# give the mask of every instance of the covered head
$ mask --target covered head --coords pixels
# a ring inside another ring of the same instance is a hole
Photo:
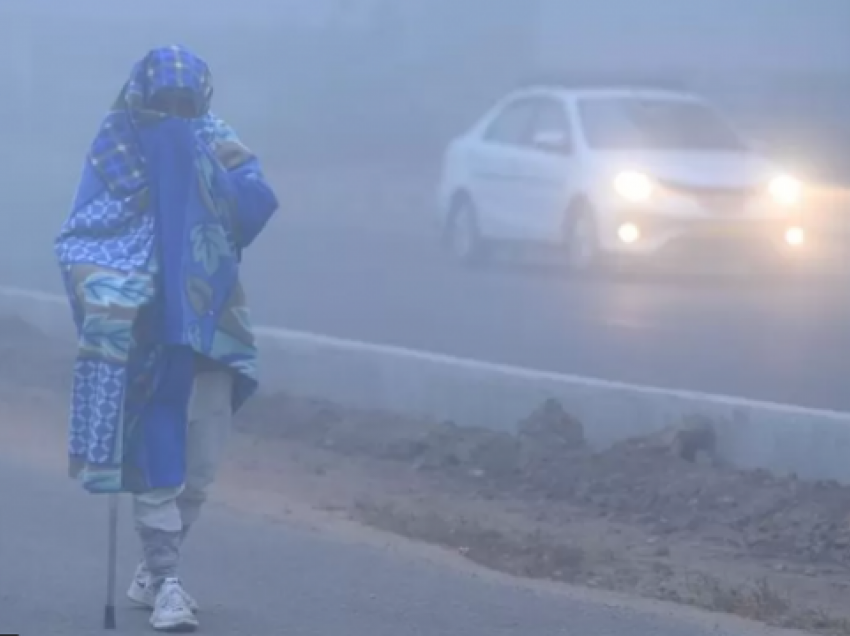
[[[89,155],[90,163],[112,194],[119,197],[131,196],[141,191],[147,184],[145,161],[138,143],[140,130],[173,118],[200,121],[210,118],[210,106],[213,92],[211,72],[205,61],[185,47],[174,45],[153,49],[135,65],[130,77],[113,105],[91,147]]]
[[[211,73],[206,62],[185,47],[177,45],[152,49],[134,68],[132,76],[123,89],[116,106],[116,110],[123,108],[137,113],[146,111],[188,118],[204,117],[209,111],[213,92]]]

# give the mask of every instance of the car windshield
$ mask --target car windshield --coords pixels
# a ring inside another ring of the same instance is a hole
[[[713,110],[700,102],[687,100],[630,98],[595,98],[579,101],[579,111],[587,143],[591,148],[603,150],[712,150],[723,151],[740,150],[745,147],[744,142]]]

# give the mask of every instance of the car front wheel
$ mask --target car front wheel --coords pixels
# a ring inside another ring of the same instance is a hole
[[[487,254],[487,246],[480,233],[477,212],[473,202],[466,197],[460,197],[454,204],[446,230],[445,242],[450,253],[456,261],[466,266],[479,265],[485,261]]]
[[[567,216],[564,240],[568,267],[570,272],[579,275],[586,275],[600,271],[603,263],[602,255],[599,244],[597,227],[593,211],[583,205]]]

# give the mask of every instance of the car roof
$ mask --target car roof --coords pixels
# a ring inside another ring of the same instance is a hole
[[[628,74],[601,73],[593,74],[559,73],[538,73],[525,79],[516,85],[510,95],[539,94],[543,93],[567,98],[588,97],[625,97],[637,95],[644,97],[650,96],[665,99],[693,99],[697,97],[689,90],[686,82],[674,77],[657,77]]]

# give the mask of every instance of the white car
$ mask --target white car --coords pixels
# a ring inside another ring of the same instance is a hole
[[[737,246],[747,251],[789,255],[805,251],[806,235],[801,216],[803,185],[751,149],[714,108],[696,96],[678,91],[637,88],[561,88],[553,85],[519,89],[500,100],[467,132],[450,144],[444,158],[438,196],[438,223],[445,243],[458,260],[469,264],[483,259],[494,244],[515,243],[562,248],[573,272],[589,272],[615,257],[650,257],[681,254],[689,258],[701,251],[718,262]]]

